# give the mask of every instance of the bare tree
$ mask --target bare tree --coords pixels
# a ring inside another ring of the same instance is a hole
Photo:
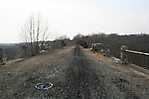
[[[33,16],[31,16],[28,21],[24,26],[22,30],[23,30],[23,34],[25,35],[24,37],[25,41],[25,45],[30,48],[31,54],[31,55],[35,55],[39,53],[40,47],[44,47],[43,46],[48,37],[48,26],[42,22],[42,21],[39,15],[37,16],[39,17]]]

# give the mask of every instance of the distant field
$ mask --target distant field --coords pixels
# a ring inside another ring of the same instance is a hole
[[[21,48],[16,44],[0,44],[0,48],[4,50],[3,51],[4,56],[6,56],[8,60],[14,59],[20,56],[21,52]]]

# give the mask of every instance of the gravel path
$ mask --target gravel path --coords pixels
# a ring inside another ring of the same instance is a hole
[[[91,56],[92,55],[88,52],[87,52],[82,48],[78,46],[66,48],[59,51],[48,56],[44,57],[44,61],[41,61],[41,65],[40,63],[36,64],[37,66],[32,65],[34,66],[32,68],[24,69],[25,66],[29,66],[27,64],[21,67],[15,66],[16,69],[18,67],[17,71],[10,71],[8,67],[7,69],[7,74],[4,67],[4,69],[0,74],[0,94],[1,98],[0,99],[149,99],[149,83],[148,79],[142,77],[137,75],[134,76],[123,73],[112,68],[111,67],[111,66],[104,63],[98,60]],[[40,90],[35,89],[34,87],[37,83],[41,83],[43,82],[49,82],[53,84],[52,88],[46,91]],[[36,60],[40,58],[40,57],[36,58],[33,59]],[[24,63],[18,63],[20,64],[18,65],[22,64]],[[42,63],[46,62],[46,64]],[[24,62],[27,63],[29,62]],[[27,71],[22,71],[25,70]]]

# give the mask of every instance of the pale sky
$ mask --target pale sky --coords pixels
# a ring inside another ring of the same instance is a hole
[[[149,0],[0,0],[0,43],[11,43],[23,41],[20,39],[22,39],[20,35],[21,31],[21,28],[24,24],[30,15],[40,13],[43,18],[44,19],[48,21],[49,26],[50,38],[52,39],[62,35],[66,35],[71,38],[75,35],[79,33],[85,34],[98,33],[96,32],[117,33],[123,34],[126,33],[137,33],[142,32],[149,33]]]

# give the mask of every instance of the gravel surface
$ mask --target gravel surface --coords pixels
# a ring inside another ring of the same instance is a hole
[[[51,54],[42,56],[35,57],[24,62],[21,62],[13,67],[17,68],[13,70],[12,66],[8,66],[5,68],[1,68],[0,73],[0,99],[149,99],[149,80],[146,78],[142,78],[142,76],[125,74],[112,68],[111,66],[106,64],[99,60],[94,58],[90,53],[86,51],[82,48],[78,46],[74,46],[59,50]],[[54,85],[50,89],[46,90],[37,90],[34,86],[38,83],[51,83]],[[35,61],[32,64],[31,61]]]

